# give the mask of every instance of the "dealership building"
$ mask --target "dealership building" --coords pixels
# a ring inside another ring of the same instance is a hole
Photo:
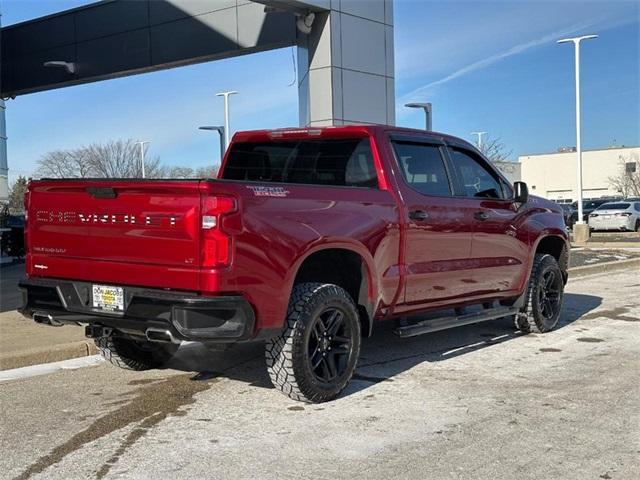
[[[566,148],[554,153],[524,155],[519,157],[521,179],[528,184],[530,193],[562,203],[571,203],[577,199],[577,155],[574,148]],[[583,151],[583,199],[592,199],[611,196],[619,197],[623,194],[612,185],[609,179],[634,173],[640,169],[640,147],[613,146],[605,149],[589,150]]]

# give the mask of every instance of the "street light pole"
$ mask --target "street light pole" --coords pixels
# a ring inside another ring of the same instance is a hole
[[[224,124],[225,130],[225,144],[228,145],[229,143],[230,130],[229,111],[229,96],[238,93],[237,91],[228,91],[216,93],[216,96],[224,96],[224,104],[225,126]]]
[[[584,35],[586,36],[575,37],[558,40],[557,43],[566,43],[571,42],[574,44],[575,56],[575,83],[576,105],[576,147],[578,163],[578,202],[578,224],[584,224],[583,213],[583,204],[582,160],[581,137],[581,112],[580,89],[580,41],[588,39],[593,39],[599,37],[596,35]]]
[[[139,141],[135,143],[139,145],[140,145],[140,158],[141,168],[142,178],[145,178],[145,150],[144,145],[150,143],[150,141]]]
[[[202,126],[198,129],[209,131],[216,131],[219,133],[220,141],[220,159],[221,163],[225,153],[226,148],[225,137],[225,126]]]
[[[471,132],[471,135],[476,135],[477,137],[477,144],[478,150],[482,151],[482,139],[483,135],[485,135],[488,133],[485,131],[479,131],[477,132]]]
[[[425,116],[425,129],[428,131],[432,131],[432,103],[407,103],[404,107],[413,108],[420,108],[424,110]]]

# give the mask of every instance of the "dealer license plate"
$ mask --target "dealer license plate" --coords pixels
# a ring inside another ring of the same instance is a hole
[[[115,312],[120,312],[124,311],[124,295],[123,288],[110,286],[97,285],[93,285],[93,307],[103,310]]]

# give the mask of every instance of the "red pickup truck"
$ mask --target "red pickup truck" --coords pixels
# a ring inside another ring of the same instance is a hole
[[[72,179],[32,181],[27,196],[26,260],[27,278],[20,284],[24,294],[23,314],[45,325],[86,324],[86,335],[94,339],[105,357],[120,367],[139,370],[155,367],[166,361],[183,341],[200,341],[215,348],[241,341],[265,340],[267,369],[275,386],[293,399],[314,402],[332,400],[345,388],[355,370],[362,337],[370,336],[377,321],[397,320],[396,334],[404,337],[509,316],[520,330],[545,332],[557,326],[567,274],[569,244],[561,209],[545,199],[529,196],[524,182],[511,185],[469,142],[439,133],[382,126],[346,126],[242,132],[235,135],[216,180],[118,180]],[[415,316],[429,311],[429,318]]]

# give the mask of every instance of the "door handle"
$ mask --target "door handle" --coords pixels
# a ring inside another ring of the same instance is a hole
[[[409,212],[409,218],[412,220],[419,221],[423,221],[427,220],[429,216],[427,212],[422,210],[415,210]]]
[[[489,217],[490,216],[486,213],[482,211],[479,211],[474,213],[474,217],[476,220],[483,221],[487,220]]]

